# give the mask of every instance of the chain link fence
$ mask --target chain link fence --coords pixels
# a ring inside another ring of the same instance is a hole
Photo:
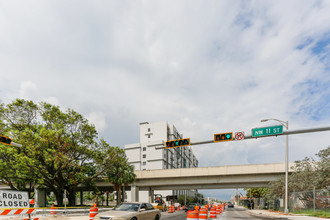
[[[289,210],[295,212],[293,211],[304,210],[314,210],[314,212],[317,210],[330,210],[330,190],[328,189],[323,189],[317,190],[313,190],[300,192],[296,192],[290,193],[289,200]]]
[[[321,211],[325,211],[330,212],[330,188],[328,189],[322,189],[314,190],[299,192],[295,192],[289,193],[288,203],[288,207],[290,212],[296,212],[302,210],[308,210],[312,212]],[[264,198],[256,199],[257,198],[242,200],[240,201],[241,205],[244,205],[245,207],[257,209],[268,209],[280,211],[284,211],[284,197],[279,197],[275,199],[262,199]],[[253,202],[253,206],[251,205]]]

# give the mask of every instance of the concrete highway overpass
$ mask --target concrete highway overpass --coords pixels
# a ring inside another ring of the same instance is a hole
[[[285,175],[285,163],[274,163],[272,164],[261,164],[239,165],[228,166],[208,167],[189,168],[173,169],[153,170],[135,171],[136,179],[134,183],[130,186],[126,186],[125,190],[131,190],[132,200],[134,201],[138,200],[138,194],[139,190],[151,192],[148,194],[153,195],[153,190],[163,190],[198,189],[219,189],[238,188],[261,187],[267,187],[270,181],[274,181]],[[112,191],[113,189],[112,185],[109,182],[106,181],[102,182],[98,182],[97,185],[101,191]],[[80,186],[80,190],[89,191],[84,186]],[[8,186],[0,185],[0,189],[8,188]],[[292,167],[295,163],[290,163],[288,167]],[[293,172],[290,168],[288,172]]]
[[[238,188],[261,187],[267,187],[270,181],[274,181],[285,175],[285,163],[276,163],[274,164],[262,164],[240,165],[229,166],[209,167],[189,168],[173,169],[153,170],[135,171],[136,176],[136,180],[131,186],[126,188],[126,190],[131,190],[132,200],[137,202],[138,198],[138,194],[139,190],[148,190],[152,196],[154,190],[170,190],[174,189],[178,190],[183,189],[219,189]],[[105,182],[96,184],[101,187],[103,187],[110,184]],[[292,167],[295,163],[290,163],[288,167]],[[290,168],[288,172],[293,172]]]
[[[143,190],[149,189],[150,187],[157,190],[180,189],[215,189],[236,188],[259,187],[264,187],[268,186],[269,182],[276,180],[285,174],[285,167],[284,163],[277,163],[275,164],[240,165],[230,166],[208,167],[190,168],[172,169],[156,170],[134,171],[137,176],[134,185]],[[290,163],[290,167],[294,165]]]

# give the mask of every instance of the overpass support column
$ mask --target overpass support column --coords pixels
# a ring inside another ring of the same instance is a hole
[[[81,190],[80,193],[80,205],[83,206],[83,190]]]
[[[46,205],[46,194],[45,190],[41,189],[39,189],[35,188],[34,191],[35,189],[35,194],[34,199],[35,197],[35,205],[36,209],[38,207],[45,207]]]
[[[149,203],[153,203],[154,194],[154,190],[150,187],[149,188]]]
[[[122,188],[122,196],[121,194],[122,198],[122,202],[125,202],[125,196],[126,192],[125,187],[124,185]]]
[[[132,185],[131,188],[131,198],[132,202],[138,202],[139,200],[139,187],[134,185]]]

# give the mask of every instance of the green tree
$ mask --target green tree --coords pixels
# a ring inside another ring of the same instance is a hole
[[[268,191],[268,188],[244,188],[244,189],[246,192],[247,197],[250,198],[261,198],[265,197]]]
[[[193,203],[197,203],[204,204],[205,203],[204,196],[204,195],[200,193],[196,193],[194,198],[193,199]]]
[[[316,183],[317,187],[320,188],[328,188],[326,187],[330,186],[330,146],[327,147],[327,148],[320,151],[315,155],[319,158],[319,161],[317,163],[316,169],[318,176]]]
[[[319,160],[316,160],[311,157],[307,157],[302,160],[296,161],[294,166],[292,168],[295,172],[289,175],[288,183],[288,188],[289,192],[306,192],[298,194],[300,201],[304,202],[306,206],[311,206],[311,199],[313,195],[312,191],[314,187],[317,189],[325,188],[330,185],[330,176],[329,172],[330,168],[330,146],[316,154]],[[270,183],[269,191],[267,195],[268,198],[273,199],[277,197],[283,197],[285,192],[285,181],[284,176],[276,181]]]
[[[185,205],[193,203],[194,199],[194,197],[188,196],[185,197],[184,195],[180,195],[179,197],[178,195],[178,199],[177,202],[183,205]],[[186,200],[186,204],[185,202]]]
[[[110,183],[114,185],[114,190],[117,191],[117,203],[121,203],[121,201],[122,195],[121,197],[122,186],[130,184],[134,182],[136,176],[134,173],[134,166],[130,165],[128,162],[128,160],[124,150],[118,147],[114,147],[110,148],[107,143],[103,141],[102,144],[106,150],[105,150],[104,154],[107,155],[108,159],[103,161],[105,161],[103,167],[105,167],[105,173]]]
[[[120,154],[107,155],[108,151],[115,151],[116,148],[111,147],[102,140],[101,143],[97,143],[97,133],[94,126],[89,124],[87,120],[80,114],[70,109],[65,112],[61,111],[60,107],[43,102],[38,105],[30,101],[18,99],[7,105],[0,104],[0,116],[1,130],[7,135],[13,138],[14,141],[19,143],[24,147],[6,146],[0,148],[0,178],[2,182],[8,185],[15,190],[26,190],[32,191],[35,184],[48,188],[54,192],[59,206],[63,205],[63,192],[67,189],[68,195],[69,205],[74,205],[74,195],[78,184],[82,184],[93,187],[96,180],[105,174],[105,170],[109,168],[113,161],[121,161],[120,157],[127,158]],[[104,161],[108,161],[108,165],[104,167]]]
[[[27,155],[27,149],[4,145],[0,144],[0,181],[4,184],[8,185],[13,190],[27,190],[31,196],[34,186],[37,182],[37,178],[32,167],[34,163],[32,158]],[[36,118],[36,113],[38,109],[37,105],[30,101],[16,100],[16,101],[6,106],[2,102],[0,105],[0,128],[1,134],[12,137],[14,140],[18,140],[22,136],[26,136],[29,130],[36,130],[37,123]]]

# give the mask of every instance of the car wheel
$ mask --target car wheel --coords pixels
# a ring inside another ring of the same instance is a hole
[[[155,220],[159,220],[160,219],[158,214],[157,216],[156,214],[155,219]]]

